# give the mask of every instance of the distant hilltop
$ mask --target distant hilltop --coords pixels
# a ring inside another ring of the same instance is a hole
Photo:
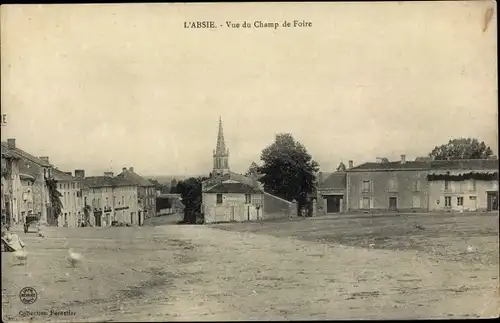
[[[156,180],[161,184],[170,184],[173,179],[177,181],[186,179],[191,177],[195,177],[208,176],[207,174],[203,175],[159,175],[143,176],[144,178],[149,179]]]

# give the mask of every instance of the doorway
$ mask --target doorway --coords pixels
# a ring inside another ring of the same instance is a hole
[[[398,210],[397,209],[397,197],[389,197],[389,210],[394,211]]]
[[[490,211],[498,211],[498,196],[497,192],[487,192],[487,210]]]
[[[341,203],[343,196],[341,195],[328,195],[324,197],[326,200],[326,212],[329,213],[339,213],[341,210]]]
[[[101,227],[101,213],[94,213],[95,219],[95,224],[97,227]]]

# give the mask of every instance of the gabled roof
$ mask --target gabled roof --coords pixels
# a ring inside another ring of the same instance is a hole
[[[75,181],[79,180],[77,178],[62,171],[57,169],[53,169],[52,171],[52,175],[55,180],[58,181]]]
[[[148,180],[142,177],[133,171],[129,169],[126,169],[119,174],[114,178],[122,179],[126,180],[135,184],[138,186],[155,186],[155,184],[154,184]]]
[[[250,186],[254,187],[259,190],[262,190],[263,186],[260,182],[252,178],[233,172],[229,171],[231,172],[225,174],[221,176],[216,176],[208,179],[204,181],[203,182],[204,187],[209,188],[216,185],[228,180],[233,180]]]
[[[2,150],[2,154],[4,153],[4,149],[8,151],[13,157],[16,157],[26,159],[41,166],[46,167],[50,167],[52,166],[48,163],[39,158],[32,155],[16,147],[16,148],[12,149],[8,148],[8,144],[5,142],[1,142]]]
[[[317,189],[345,189],[346,187],[346,172],[336,172],[332,173],[322,173],[322,180],[318,185]]]
[[[498,159],[469,159],[467,160],[447,160],[425,161],[408,161],[402,164],[400,161],[394,162],[384,162],[380,163],[372,162],[365,163],[347,170],[347,172],[366,171],[380,171],[403,170],[478,170],[494,170],[499,168],[499,163]]]
[[[241,183],[229,182],[225,182],[227,183],[221,183],[209,189],[206,193],[231,193],[250,194],[261,193],[262,191],[254,188],[252,186]]]
[[[115,178],[117,177],[99,176],[95,176],[93,177],[87,177],[81,180],[82,186],[85,188],[93,188],[112,187],[133,186],[137,186],[137,185],[129,181],[123,179]]]

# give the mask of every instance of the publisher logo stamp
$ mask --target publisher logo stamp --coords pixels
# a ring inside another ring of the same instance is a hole
[[[20,291],[19,296],[20,300],[25,304],[33,304],[37,299],[37,293],[35,289],[31,287],[25,287]]]

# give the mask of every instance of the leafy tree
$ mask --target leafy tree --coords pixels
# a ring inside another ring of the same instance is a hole
[[[175,178],[171,180],[170,187],[171,189],[177,186],[178,182]]]
[[[346,167],[344,163],[342,162],[341,161],[339,165],[336,170],[336,171],[341,172],[342,172],[346,171]]]
[[[261,174],[260,175],[259,166],[254,162],[252,162],[248,170],[245,175],[246,176],[257,179],[259,178]]]
[[[290,201],[294,199],[298,202],[299,208],[307,204],[307,195],[312,192],[314,188],[315,174],[319,168],[317,162],[313,160],[311,156],[303,145],[294,139],[292,135],[288,133],[276,134],[275,142],[262,151],[261,159],[264,163],[258,169],[261,174],[260,181],[264,184],[264,188],[271,193],[284,199]]]
[[[208,178],[204,177],[192,177],[185,180],[178,181],[176,187],[175,186],[176,193],[181,194],[183,204],[185,205],[183,223],[188,223],[193,224],[197,222],[197,217],[201,217],[202,191],[202,181]]]
[[[63,206],[60,197],[62,197],[62,195],[57,189],[57,182],[55,179],[51,178],[46,178],[45,180],[48,189],[52,213],[51,211],[49,215],[47,215],[52,217],[50,222],[56,225],[57,227],[58,218],[60,214],[61,216]]]
[[[485,159],[493,155],[491,148],[484,143],[472,138],[459,138],[450,140],[447,144],[441,145],[434,148],[429,155],[430,158],[434,160],[448,160],[471,159]]]

